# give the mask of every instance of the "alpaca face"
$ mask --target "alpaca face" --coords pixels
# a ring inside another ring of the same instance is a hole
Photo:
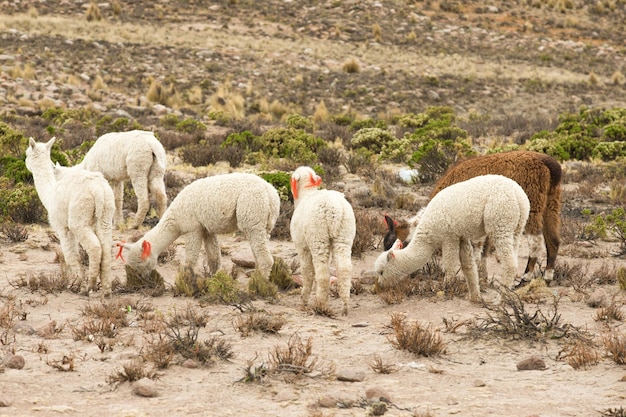
[[[402,275],[397,269],[396,265],[397,261],[394,251],[402,248],[402,243],[400,240],[396,240],[391,249],[381,254],[376,260],[374,266],[375,275],[379,286],[385,287],[393,283],[396,279]]]
[[[149,277],[151,273],[157,267],[157,255],[150,252],[150,247],[146,248],[146,240],[141,240],[131,245],[123,245],[123,249],[127,249],[126,254],[126,262],[129,268],[133,269],[138,275],[145,278]]]

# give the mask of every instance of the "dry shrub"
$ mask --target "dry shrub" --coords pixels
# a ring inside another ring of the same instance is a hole
[[[317,125],[321,123],[326,122],[330,119],[330,115],[325,104],[324,100],[322,100],[318,105],[316,108],[314,113],[312,117],[313,122]]]
[[[225,114],[228,119],[242,120],[245,115],[245,98],[236,91],[232,90],[228,81],[219,85],[215,93],[209,97],[208,101],[212,112],[221,113]]]
[[[559,296],[554,295],[552,302],[545,314],[539,307],[533,312],[527,311],[524,301],[517,293],[504,287],[498,287],[497,290],[500,296],[501,301],[497,306],[482,302],[487,312],[485,316],[476,318],[475,322],[470,327],[473,334],[485,333],[496,334],[514,339],[526,339],[537,340],[541,338],[561,338],[567,335],[577,336],[583,333],[570,324],[561,324],[561,315],[558,311]]]
[[[594,278],[588,275],[588,263],[577,262],[569,263],[565,261],[557,261],[555,266],[553,279],[558,285],[567,286],[571,286],[578,292],[584,292],[584,290],[590,287]]]
[[[614,262],[608,262],[605,260],[598,269],[594,270],[591,276],[591,281],[596,283],[600,285],[616,284],[617,268]]]
[[[168,87],[164,87],[158,80],[153,79],[151,82],[147,92],[146,97],[150,102],[157,103],[170,107],[175,108],[180,104],[181,100],[179,93],[176,90],[175,86],[171,83]]]
[[[81,309],[82,315],[95,318],[111,323],[118,328],[128,326],[128,315],[132,310],[132,302],[128,299],[122,298],[109,301],[102,301],[91,303],[89,303]]]
[[[597,310],[595,318],[596,321],[603,321],[607,322],[614,321],[623,321],[625,317],[624,313],[618,305],[614,301],[606,307],[602,307]]]
[[[41,272],[38,274],[31,273],[25,274],[20,274],[13,280],[9,280],[10,285],[15,288],[28,288],[32,293],[47,294],[52,294],[59,293],[72,285],[69,283],[68,278],[58,273],[52,273],[46,274]],[[78,289],[78,285],[76,285],[76,289]]]
[[[254,363],[258,356],[255,356],[255,358],[251,360],[246,360],[246,366],[243,368],[244,372],[244,376],[235,382],[242,382],[249,383],[254,382],[259,383],[263,383],[265,379],[269,374],[269,371],[266,363],[256,366]]]
[[[332,366],[326,367],[322,367],[316,356],[312,354],[313,344],[311,336],[304,343],[298,334],[294,334],[290,337],[286,346],[276,346],[269,352],[268,359],[268,371],[274,374],[281,373],[287,373],[297,377],[318,371],[325,376],[330,376],[335,373]]]
[[[271,238],[278,240],[291,240],[290,229],[290,221],[293,214],[294,209],[294,205],[292,201],[281,200],[280,205],[280,209],[279,216],[273,229],[271,233]]]
[[[113,338],[117,335],[117,328],[114,321],[110,318],[98,319],[91,317],[84,320],[79,324],[75,326],[71,326],[74,341],[95,341],[98,337]]]
[[[379,355],[375,354],[369,361],[368,359],[368,365],[374,372],[382,374],[389,374],[394,373],[398,371],[398,367],[393,364],[385,363]]]
[[[602,340],[607,356],[614,361],[617,365],[622,365],[626,364],[626,336],[611,331],[610,333],[604,336]]]
[[[356,232],[352,247],[352,256],[358,257],[359,259],[364,252],[375,249],[381,236],[384,232],[384,227],[379,216],[372,213],[366,210],[356,209],[354,211],[356,223]]]
[[[137,358],[125,364],[124,363],[122,370],[118,370],[106,377],[106,382],[110,384],[117,383],[138,381],[143,378],[155,379],[159,376],[155,372],[150,370],[146,370],[143,360]]]
[[[557,360],[565,360],[572,368],[576,369],[587,368],[593,365],[597,365],[599,361],[599,355],[596,349],[589,340],[581,339],[577,339],[564,347],[557,356]]]
[[[59,371],[66,372],[71,372],[75,371],[75,362],[74,364],[75,358],[74,354],[73,352],[63,356],[61,359],[52,359],[46,358],[46,364],[51,367]]]
[[[234,320],[233,325],[236,330],[240,332],[243,337],[246,337],[258,330],[265,333],[278,333],[287,321],[282,314],[276,314],[264,311],[252,311],[239,314]]]
[[[430,325],[424,326],[417,322],[407,323],[405,315],[398,313],[391,313],[391,326],[393,330],[395,338],[388,337],[389,342],[397,349],[402,350],[407,350],[415,355],[430,356],[445,353],[445,345],[438,330],[433,330]]]
[[[29,235],[27,227],[11,222],[5,222],[0,229],[0,230],[11,242],[15,243],[19,242],[23,242],[27,240]]]
[[[619,267],[616,272],[616,279],[619,285],[621,291],[622,290],[626,290],[626,268],[622,267]]]
[[[166,334],[169,338],[175,352],[187,359],[193,359],[203,363],[211,363],[215,357],[225,360],[230,359],[234,354],[229,343],[215,336],[199,343],[199,335],[200,329],[205,327],[208,323],[208,313],[203,311],[196,310],[188,305],[186,309],[182,312],[175,310],[171,316],[165,320]]]
[[[310,305],[311,311],[316,315],[322,316],[330,318],[335,318],[336,314],[335,313],[328,303],[323,302],[317,299],[315,299]]]
[[[5,329],[12,329],[16,319],[25,319],[27,313],[21,309],[23,308],[17,306],[14,299],[8,299],[0,308],[0,328]]]

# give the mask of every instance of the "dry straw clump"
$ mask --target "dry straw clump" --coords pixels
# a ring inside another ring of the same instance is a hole
[[[424,326],[417,322],[407,323],[405,315],[398,313],[392,313],[391,318],[391,326],[393,330],[395,339],[391,337],[387,338],[396,349],[406,350],[417,355],[426,356],[438,355],[445,352],[445,344],[438,330],[433,330],[430,325]]]
[[[359,73],[361,69],[361,65],[359,61],[355,58],[351,58],[346,61],[343,64],[342,68],[343,72],[349,73]]]
[[[597,365],[599,362],[599,354],[591,342],[584,339],[576,339],[574,342],[569,344],[559,352],[556,359],[563,359],[567,361],[567,363],[575,369],[587,368],[593,365]]]
[[[103,17],[99,7],[97,3],[95,2],[91,2],[86,12],[86,19],[88,22],[97,21],[101,21]]]

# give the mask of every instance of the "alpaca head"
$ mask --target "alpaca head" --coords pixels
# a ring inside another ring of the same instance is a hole
[[[133,244],[117,243],[119,249],[116,258],[119,258],[127,263],[128,267],[132,269],[140,276],[147,278],[154,269],[156,269],[158,254],[152,253],[152,246],[150,242],[144,239],[141,239]],[[126,250],[126,259],[124,256],[124,250]]]
[[[47,143],[38,143],[31,137],[29,140],[29,145],[26,150],[26,158],[25,162],[27,169],[31,172],[36,171],[43,168],[47,169],[52,168],[52,163],[50,157],[50,151],[56,139],[55,137],[51,138]]]
[[[396,265],[397,261],[395,254],[396,250],[402,249],[403,245],[400,240],[396,240],[390,249],[382,253],[376,260],[374,265],[374,269],[377,280],[379,286],[383,288],[393,283],[393,281],[402,275],[398,270]]]
[[[291,191],[295,200],[297,200],[304,190],[311,189],[318,189],[322,182],[322,178],[318,175],[317,175],[313,169],[307,166],[301,166],[294,171],[291,176]]]

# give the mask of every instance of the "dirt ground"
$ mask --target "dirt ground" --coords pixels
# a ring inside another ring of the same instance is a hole
[[[45,228],[33,227],[26,243],[2,243],[0,291],[4,304],[12,297],[26,314],[23,322],[38,330],[55,320],[57,331],[46,336],[18,333],[10,348],[25,359],[23,370],[5,368],[0,375],[0,399],[10,405],[0,409],[0,416],[49,415],[104,416],[261,415],[303,416],[312,415],[356,416],[376,415],[365,399],[378,391],[389,400],[385,416],[433,415],[493,416],[591,416],[608,409],[616,409],[624,403],[624,368],[606,357],[587,369],[575,369],[557,358],[564,345],[563,340],[517,341],[495,337],[470,338],[465,325],[448,332],[443,321],[458,323],[485,315],[485,308],[458,297],[411,297],[398,304],[388,305],[366,285],[366,290],[352,298],[348,317],[329,318],[301,310],[298,289],[281,295],[276,303],[254,300],[255,307],[284,315],[286,323],[277,334],[254,333],[245,338],[232,325],[239,312],[231,306],[210,304],[201,306],[194,298],[174,297],[170,290],[160,297],[117,293],[112,298],[125,298],[129,305],[145,305],[166,315],[190,305],[208,312],[210,321],[200,334],[200,340],[215,334],[232,345],[233,359],[195,368],[184,367],[177,358],[169,368],[158,372],[156,398],[146,398],[133,394],[133,382],[109,383],[107,377],[121,370],[124,365],[140,355],[147,339],[138,310],[127,311],[129,326],[120,328],[103,353],[95,342],[73,340],[71,328],[81,322],[86,305],[103,302],[97,297],[87,298],[68,291],[45,295],[11,285],[20,274],[58,273],[59,265]],[[249,364],[261,365],[276,346],[286,346],[293,334],[304,340],[312,337],[312,350],[321,368],[334,364],[336,375],[359,375],[354,383],[326,377],[321,370],[292,381],[282,374],[265,378],[264,383],[240,383]],[[391,346],[390,314],[397,312],[440,331],[447,348],[443,354],[425,358]],[[569,287],[550,287],[551,291],[562,295],[558,307],[561,321],[583,329],[599,337],[607,327],[594,319],[597,311],[586,304],[582,295]],[[232,266],[229,254],[249,252],[247,243],[231,235],[222,238],[224,268]],[[174,260],[158,267],[167,284],[174,284],[177,264],[185,250],[181,240]],[[546,362],[545,370],[517,371],[516,364],[535,354]],[[272,241],[272,252],[288,261],[296,255],[291,242]],[[354,261],[355,278],[371,268],[378,252],[373,251]],[[376,373],[369,364],[377,357],[398,371],[388,374]],[[49,363],[61,363],[64,356],[73,357],[74,371],[65,373]],[[118,259],[113,266],[113,278],[125,279],[124,265]],[[588,260],[590,268],[599,267],[603,259]],[[115,239],[129,238],[131,232],[116,232]],[[338,313],[341,301],[331,298],[331,306]],[[617,286],[604,286],[609,294],[618,293]],[[497,274],[498,265],[490,259],[490,270]],[[525,246],[520,253],[520,269],[524,265]],[[494,297],[494,289],[485,291],[485,299]],[[541,310],[547,313],[550,303],[543,303]],[[239,278],[242,287],[246,286],[245,278]]]

